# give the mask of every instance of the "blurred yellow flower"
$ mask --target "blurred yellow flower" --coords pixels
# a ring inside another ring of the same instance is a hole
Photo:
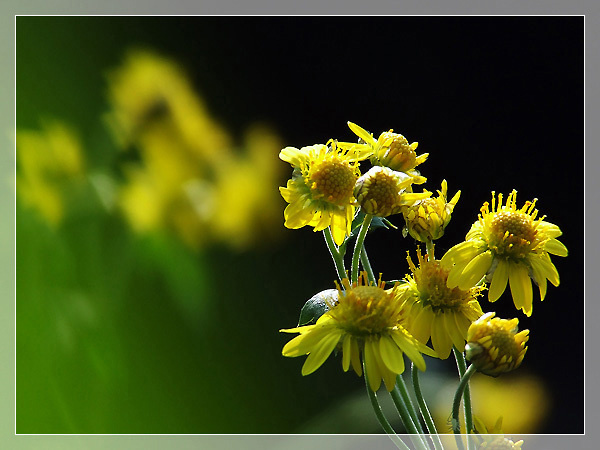
[[[17,164],[16,187],[19,198],[27,205],[35,209],[53,226],[58,225],[64,217],[65,211],[65,194],[70,182],[82,178],[85,172],[84,154],[80,140],[75,131],[65,123],[58,121],[44,123],[41,131],[25,130],[19,130],[16,134],[16,141],[17,149],[16,154]]]
[[[280,168],[275,157],[281,146],[278,136],[267,127],[250,124],[240,148],[234,147],[231,136],[211,117],[202,99],[197,95],[184,71],[175,63],[150,51],[134,50],[128,54],[122,66],[108,74],[109,93],[112,109],[105,117],[118,143],[124,148],[132,147],[140,151],[139,163],[130,163],[123,168],[127,181],[120,190],[119,201],[122,210],[134,230],[145,233],[157,230],[166,230],[175,233],[191,248],[199,249],[208,242],[224,242],[235,248],[244,248],[254,243],[275,226],[279,207],[277,194],[271,189],[279,177]]]
[[[471,396],[473,415],[489,427],[496,422],[499,416],[503,417],[503,432],[509,434],[534,434],[539,432],[551,406],[551,394],[546,387],[542,379],[532,374],[522,374],[515,372],[499,378],[494,378],[477,373],[473,375],[470,381]],[[435,390],[436,394],[430,403],[434,420],[440,433],[451,432],[449,420],[451,403],[456,387],[456,380],[449,380],[442,385],[436,385]]]

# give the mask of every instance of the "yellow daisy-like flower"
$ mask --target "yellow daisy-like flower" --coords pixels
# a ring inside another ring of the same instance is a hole
[[[403,172],[414,178],[414,184],[423,184],[427,179],[421,176],[414,168],[428,159],[428,153],[416,155],[417,142],[410,144],[403,135],[395,133],[391,130],[381,133],[377,141],[372,134],[361,127],[351,122],[347,122],[350,128],[364,143],[363,145],[371,150],[372,154],[370,158],[373,165],[388,167],[393,170]]]
[[[467,335],[467,331],[472,322],[480,317],[483,313],[477,299],[484,287],[475,287],[465,290],[447,287],[448,270],[442,267],[439,260],[429,260],[429,255],[422,256],[419,248],[417,254],[419,267],[416,267],[411,258],[407,257],[408,263],[413,274],[406,277],[406,283],[397,285],[393,289],[394,295],[407,307],[408,321],[407,326],[412,335],[424,344],[431,338],[432,346],[440,359],[447,359],[454,345],[460,351],[464,351]]]
[[[409,192],[414,179],[402,172],[398,172],[386,167],[379,166],[375,166],[359,178],[354,189],[354,195],[361,210],[368,214],[384,217],[401,212],[402,208],[414,204],[414,202],[427,199],[431,194],[430,192],[418,193]]]
[[[285,345],[281,353],[286,357],[308,356],[302,368],[302,374],[307,375],[317,370],[325,361],[336,347],[341,347],[343,371],[348,371],[351,365],[357,375],[362,377],[361,352],[363,357],[370,388],[374,391],[378,390],[383,380],[388,391],[394,390],[397,375],[403,373],[405,368],[403,355],[406,354],[420,370],[424,371],[426,367],[422,353],[432,356],[436,356],[433,351],[415,339],[406,329],[403,324],[405,319],[402,303],[388,291],[384,290],[385,283],[380,280],[377,285],[368,285],[366,281],[366,273],[362,273],[357,283],[351,286],[347,279],[343,279],[344,291],[338,286],[338,303],[330,305],[331,309],[321,316],[315,324],[279,331],[300,334]]]
[[[409,233],[416,240],[422,242],[426,242],[438,239],[444,235],[445,228],[450,221],[452,212],[460,197],[460,189],[448,203],[447,201],[447,183],[444,179],[441,184],[441,192],[439,189],[437,198],[432,197],[422,200],[416,202],[412,205],[403,207],[402,211],[406,224],[406,233]]]
[[[331,140],[328,145],[314,145],[300,148],[287,147],[280,151],[279,157],[294,167],[292,178],[287,183],[287,187],[279,187],[282,196],[289,204],[284,211],[285,227],[295,229],[308,225],[314,227],[314,231],[321,231],[330,226],[335,243],[340,245],[351,232],[351,225],[355,212],[353,192],[355,184],[359,176],[358,161],[367,158],[369,154],[364,149],[352,148],[341,149]]]
[[[512,190],[503,206],[502,194],[498,194],[498,203],[495,202],[495,193],[492,193],[492,205],[490,210],[488,202],[484,203],[478,221],[473,224],[466,237],[466,241],[452,247],[441,260],[444,267],[451,268],[447,286],[467,289],[476,284],[485,274],[491,283],[488,297],[491,302],[496,301],[505,290],[509,281],[515,307],[522,310],[529,317],[532,312],[532,288],[529,277],[538,285],[541,299],[545,297],[548,279],[554,286],[559,286],[559,275],[550,258],[549,253],[561,256],[568,256],[567,248],[555,238],[563,234],[557,225],[544,221],[544,217],[536,219],[538,212],[535,208],[536,200],[528,201],[519,210],[516,205],[516,190]]]
[[[473,363],[479,372],[495,377],[503,373],[511,371],[519,367],[525,355],[527,349],[525,345],[529,337],[529,330],[518,331],[518,319],[514,318],[510,320],[496,318],[494,312],[488,312],[471,324],[468,330],[466,352],[467,359]]]

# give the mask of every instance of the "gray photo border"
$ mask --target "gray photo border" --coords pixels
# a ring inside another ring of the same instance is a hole
[[[600,372],[598,353],[599,328],[593,319],[600,316],[600,303],[596,298],[596,288],[588,282],[598,275],[593,268],[599,260],[599,247],[595,233],[599,223],[597,206],[600,193],[600,182],[595,175],[600,153],[596,149],[600,147],[599,122],[600,23],[598,3],[592,0],[563,2],[559,1],[495,2],[452,0],[440,2],[377,0],[366,2],[335,0],[309,0],[301,2],[282,2],[275,0],[170,0],[132,0],[125,2],[118,0],[81,0],[76,3],[69,0],[7,0],[1,5],[0,50],[5,63],[0,70],[0,80],[3,87],[0,93],[0,123],[5,150],[0,157],[0,165],[4,189],[0,193],[0,205],[5,213],[0,223],[0,245],[7,260],[0,275],[4,311],[0,323],[2,352],[11,363],[3,367],[1,394],[2,404],[1,414],[3,431],[0,441],[2,448],[15,449],[125,448],[130,449],[223,449],[236,448],[253,449],[272,448],[290,450],[309,448],[314,449],[395,448],[387,436],[377,435],[157,435],[15,435],[15,256],[16,240],[14,187],[15,153],[14,133],[15,125],[15,15],[585,15],[585,192],[572,192],[575,196],[584,195],[585,295],[585,341],[572,344],[585,346],[585,409],[586,415],[585,434],[564,436],[558,435],[513,436],[513,439],[526,439],[525,449],[587,449],[598,448],[593,438],[600,394],[594,375]],[[563,324],[557,331],[563,339],[568,337],[569,324]],[[569,355],[556,355],[557,359],[567,359]],[[576,212],[572,220],[582,220]],[[570,176],[566,167],[565,178]]]

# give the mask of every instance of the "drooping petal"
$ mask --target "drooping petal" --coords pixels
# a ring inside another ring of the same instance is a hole
[[[465,340],[462,334],[457,327],[455,318],[456,314],[452,312],[448,312],[444,314],[445,324],[446,329],[451,339],[453,346],[459,350],[463,352],[465,344]]]
[[[449,355],[452,348],[452,342],[448,335],[448,333],[446,329],[445,322],[443,315],[435,315],[434,320],[432,324],[432,334],[431,339],[433,348],[441,359],[446,359]]]
[[[382,376],[378,366],[376,358],[374,354],[373,343],[370,339],[365,341],[364,357],[366,373],[367,378],[369,386],[373,392],[376,392],[379,388],[381,384],[381,380]]]
[[[392,338],[384,335],[380,337],[379,346],[379,350],[383,364],[390,370],[397,374],[403,373],[405,368],[403,354]]]
[[[460,279],[458,287],[462,290],[468,290],[477,284],[490,268],[492,263],[493,257],[489,250],[480,254],[471,260],[463,270]]]
[[[408,339],[400,330],[391,333],[391,337],[398,346],[421,371],[425,371],[425,362],[421,353],[415,344]]]
[[[522,309],[526,315],[530,315],[531,311],[527,314],[527,308],[531,305],[532,299],[531,282],[529,278],[527,268],[523,265],[519,263],[511,263],[509,266],[509,282],[514,304],[517,309]]]
[[[336,329],[331,329],[329,334],[326,335],[315,347],[308,356],[302,368],[302,375],[307,375],[318,369],[325,361],[333,351],[340,339],[341,335],[341,331]]]
[[[498,264],[494,272],[490,286],[488,295],[488,299],[490,302],[494,302],[499,299],[502,294],[505,290],[507,285],[508,279],[508,262],[503,259],[499,259]]]

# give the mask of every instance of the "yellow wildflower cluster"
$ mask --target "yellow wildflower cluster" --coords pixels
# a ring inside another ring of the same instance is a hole
[[[213,120],[204,101],[196,94],[187,76],[175,63],[152,52],[139,50],[130,52],[122,66],[108,74],[110,100],[112,108],[105,118],[122,149],[136,148],[140,154],[141,163],[130,163],[125,170],[127,181],[119,192],[119,205],[134,229],[141,232],[162,229],[175,231],[189,247],[197,249],[207,241],[222,241],[237,247],[244,247],[251,243],[275,222],[277,199],[271,187],[276,181],[280,170],[273,157],[281,147],[278,136],[266,127],[258,125],[251,126],[244,137],[241,151],[235,148],[232,139],[220,124]]]
[[[17,192],[21,200],[30,207],[38,211],[45,220],[53,226],[57,226],[64,218],[66,207],[66,196],[68,191],[83,180],[85,172],[85,161],[82,143],[76,131],[66,124],[60,121],[44,123],[42,131],[24,130],[19,130],[16,135],[17,153],[17,174],[16,178]]]
[[[377,139],[361,127],[349,121],[348,126],[358,137],[357,144],[330,139],[327,143],[299,148],[285,147],[278,156],[293,167],[292,177],[279,191],[288,204],[284,212],[285,226],[292,229],[308,226],[323,232],[340,281],[336,290],[329,289],[312,296],[301,310],[299,327],[279,331],[299,334],[283,346],[282,355],[289,357],[307,356],[302,369],[303,376],[315,372],[335,352],[342,353],[342,368],[364,376],[371,402],[382,427],[390,434],[394,433],[380,409],[375,393],[383,383],[390,393],[407,431],[412,434],[436,433],[435,424],[429,414],[418,383],[418,371],[412,370],[413,386],[427,429],[422,429],[418,415],[412,411],[408,392],[401,375],[405,370],[405,354],[421,372],[426,368],[424,355],[445,360],[454,352],[460,377],[451,408],[451,422],[454,433],[460,433],[459,407],[464,397],[464,429],[469,433],[482,430],[481,421],[474,427],[469,392],[466,388],[472,375],[477,372],[494,377],[518,368],[524,359],[530,330],[518,331],[518,319],[505,320],[483,311],[478,298],[489,288],[489,301],[498,300],[509,281],[515,306],[529,316],[532,312],[531,278],[539,287],[541,299],[545,297],[547,280],[558,287],[558,274],[548,254],[567,256],[566,247],[556,239],[562,233],[558,227],[537,217],[536,199],[517,209],[515,190],[503,201],[503,197],[492,195],[492,205],[484,204],[478,221],[473,224],[464,242],[454,246],[440,259],[434,259],[435,241],[443,236],[461,194],[460,189],[448,201],[448,184],[443,179],[437,198],[430,191],[414,192],[413,187],[427,181],[415,168],[427,160],[429,154],[416,155],[417,145],[391,130],[381,133]],[[385,218],[401,213],[405,223],[403,235],[425,244],[427,252],[424,256],[417,246],[417,263],[407,256],[410,273],[387,290],[380,274],[377,282],[364,244],[370,226],[394,226]],[[519,449],[524,442],[498,436],[492,439],[478,437],[479,448]],[[346,270],[345,259],[349,241],[354,239],[350,270]],[[372,166],[361,173],[361,164],[368,162]],[[445,421],[448,417],[448,408],[442,412]],[[501,425],[499,421],[494,429],[498,433]],[[435,447],[443,448],[439,438]]]

